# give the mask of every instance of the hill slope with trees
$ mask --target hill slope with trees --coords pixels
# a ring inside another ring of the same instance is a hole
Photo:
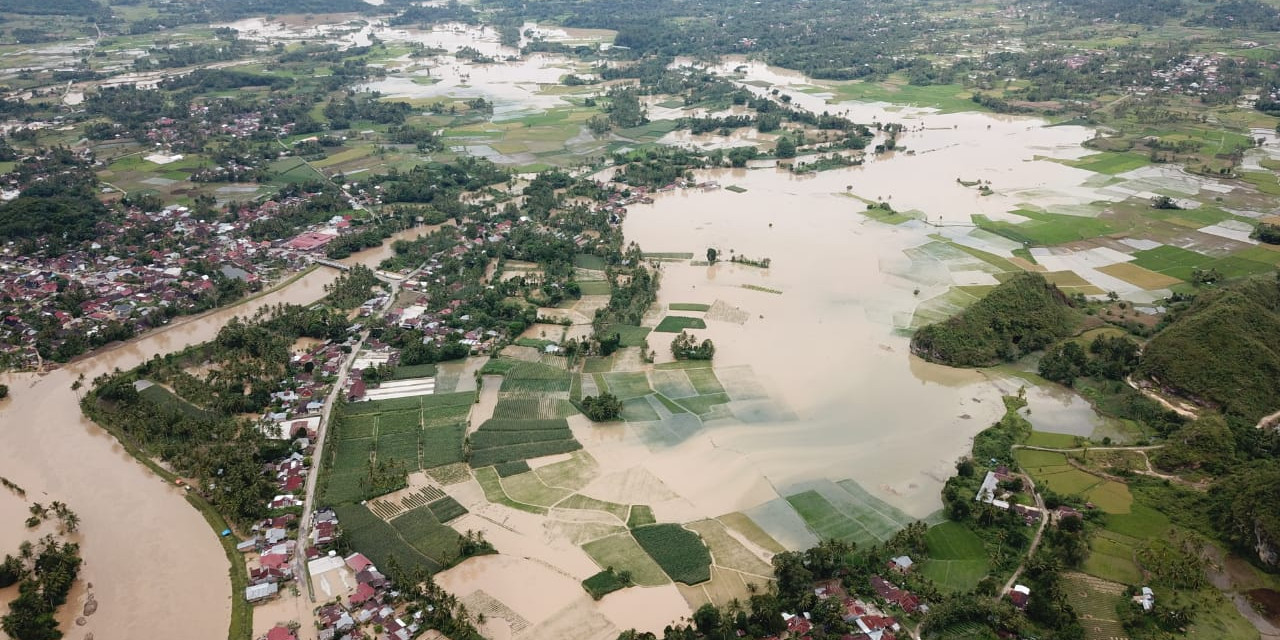
[[[924,359],[952,366],[968,367],[989,366],[1016,359],[1025,354],[1044,348],[1075,331],[1081,320],[1081,314],[1073,308],[1067,296],[1039,273],[1020,273],[996,287],[986,296],[961,313],[942,322],[923,327],[912,337],[911,350]]]
[[[1180,395],[1252,422],[1280,408],[1280,347],[1275,340],[1280,334],[1280,286],[1270,279],[1253,279],[1220,290],[1201,293],[1195,302],[1175,317],[1145,348],[1139,374]]]

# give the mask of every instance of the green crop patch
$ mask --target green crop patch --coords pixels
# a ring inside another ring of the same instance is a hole
[[[1112,175],[1122,173],[1146,166],[1151,163],[1148,155],[1144,154],[1125,152],[1104,152],[1083,157],[1077,160],[1066,162],[1071,166],[1090,171]]]
[[[420,365],[401,365],[396,367],[392,375],[392,380],[397,380],[423,378],[435,376],[437,369],[435,364],[422,364]]]
[[[419,470],[418,454],[419,450],[418,432],[398,433],[379,437],[377,447],[377,462],[397,463],[404,464],[409,470]]]
[[[435,573],[443,568],[441,563],[423,553],[402,537],[400,531],[376,516],[361,504],[338,504],[334,509],[342,525],[344,535],[350,543],[352,548],[368,557],[376,566],[383,567],[397,565],[407,570],[417,567],[426,568],[428,572]]]
[[[493,418],[482,423],[477,432],[490,431],[532,431],[555,430],[568,430],[568,425],[566,419],[503,419]]]
[[[390,523],[401,539],[417,551],[444,566],[449,566],[458,560],[460,535],[451,528],[441,523],[429,507],[416,507],[394,518]]]
[[[455,420],[446,425],[430,427],[421,432],[420,440],[421,444],[422,468],[431,468],[444,465],[462,462],[464,457],[463,442],[465,434],[466,424],[464,420]]]
[[[337,422],[336,436],[340,439],[370,438],[374,436],[377,423],[377,415],[343,415]]]
[[[1068,434],[1051,433],[1039,431],[1033,431],[1024,444],[1031,446],[1035,446],[1049,448],[1073,448],[1079,446],[1076,436]]]
[[[420,411],[414,410],[379,414],[378,419],[378,433],[379,437],[387,435],[417,431],[420,427],[421,417]]]
[[[651,392],[646,374],[642,372],[620,372],[602,374],[611,394],[621,399],[637,398],[647,395]]]
[[[616,324],[612,324],[605,327],[600,333],[600,335],[610,335],[614,333],[618,333],[620,340],[620,346],[625,347],[639,347],[646,343],[647,337],[651,330],[650,328],[630,325]]]
[[[1113,234],[1118,230],[1111,222],[1099,218],[1047,213],[1021,209],[1012,213],[1027,218],[1025,222],[1011,222],[1003,220],[993,220],[982,215],[973,215],[973,221],[979,228],[996,234],[1023,244],[1038,246],[1051,246]]]
[[[686,375],[696,390],[699,395],[706,395],[723,393],[724,389],[717,377],[713,369],[709,368],[685,369]]]
[[[579,281],[578,286],[582,295],[610,295],[612,292],[612,288],[609,282],[604,280],[589,280],[587,281]]]
[[[483,467],[500,463],[572,452],[581,449],[581,444],[572,438],[559,440],[518,444],[473,451],[470,463],[473,468]]]
[[[706,323],[701,318],[697,318],[680,316],[665,316],[653,331],[668,333],[678,333],[690,329],[706,329]]]
[[[158,406],[163,410],[186,415],[196,419],[205,420],[216,420],[219,416],[218,412],[205,410],[178,396],[164,387],[157,384],[153,384],[139,392],[139,396]]]
[[[501,463],[494,466],[494,469],[500,478],[504,478],[527,472],[531,470],[526,460],[518,460],[510,462]]]
[[[575,254],[573,257],[573,263],[575,267],[592,270],[603,271],[606,267],[606,263],[603,257],[590,254]]]
[[[485,431],[481,430],[471,435],[471,442],[473,449],[482,449],[528,443],[560,440],[567,437],[567,426],[565,430],[553,429]]]
[[[971,529],[960,523],[947,521],[929,529],[926,535],[926,541],[930,558],[942,560],[985,560],[988,555],[982,541]]]
[[[650,506],[646,505],[633,505],[630,510],[627,520],[627,526],[633,529],[649,525],[656,524],[656,518]]]
[[[427,507],[436,519],[441,523],[446,523],[467,513],[467,509],[450,496],[446,496],[428,504]]]
[[[705,312],[710,309],[710,305],[699,303],[669,303],[668,308],[672,311],[682,311]]]
[[[868,529],[840,511],[824,497],[817,492],[811,490],[785,498],[815,534],[824,539],[836,539],[861,545],[871,545],[879,542],[879,538]]]
[[[1108,514],[1105,521],[1105,529],[1123,535],[1139,539],[1150,539],[1164,536],[1170,525],[1170,520],[1165,514],[1144,504],[1135,502],[1131,506],[1129,513],[1117,514]]]
[[[582,545],[582,549],[601,568],[613,567],[614,571],[627,571],[631,573],[636,584],[642,586],[657,586],[671,583],[669,579],[658,564],[653,560],[629,533],[623,532],[588,542]]]
[[[582,581],[582,586],[591,596],[595,600],[599,600],[608,594],[625,588],[627,584],[611,567]]]
[[[374,440],[370,438],[337,441],[334,452],[332,465],[335,471],[345,471],[362,470],[369,464],[370,455],[374,448]]]
[[[730,399],[727,394],[721,393],[702,395],[675,400],[675,402],[693,413],[701,416],[710,413],[714,406],[728,403]]]
[[[656,524],[633,529],[632,534],[635,539],[672,580],[690,585],[698,584],[711,579],[710,570],[711,558],[708,550],[698,535],[675,524]]]
[[[623,409],[620,416],[625,422],[651,422],[661,419],[657,412],[645,398],[632,398],[627,400],[623,401]]]
[[[987,560],[944,560],[928,559],[922,565],[920,569],[921,574],[928,578],[941,588],[952,593],[963,593],[972,590],[989,572]]]

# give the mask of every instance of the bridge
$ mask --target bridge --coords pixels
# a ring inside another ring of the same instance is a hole
[[[343,263],[331,259],[319,257],[316,257],[311,259],[313,263],[335,268],[341,271],[349,271],[351,267]]]

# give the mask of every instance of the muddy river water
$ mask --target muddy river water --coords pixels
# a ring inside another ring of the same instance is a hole
[[[228,320],[279,303],[307,304],[321,298],[338,272],[325,268],[312,271],[291,284],[243,304],[174,323],[145,337],[113,347],[48,374],[5,374],[0,379],[11,388],[10,398],[0,403],[0,474],[26,490],[26,501],[0,490],[0,554],[16,553],[19,543],[31,535],[22,525],[29,502],[63,501],[81,517],[79,540],[84,561],[81,577],[60,615],[67,637],[77,639],[91,632],[97,640],[143,638],[163,629],[189,639],[225,639],[232,598],[225,556],[210,526],[185,500],[180,490],[164,483],[134,459],[107,433],[81,416],[73,384],[82,374],[87,382],[114,369],[129,369],[152,357],[212,339]],[[382,246],[356,255],[343,262],[375,265],[392,253],[389,241]],[[89,583],[99,607],[84,626],[76,626]],[[0,608],[16,595],[16,587],[0,591]],[[414,238],[420,230],[411,230],[396,237]]]

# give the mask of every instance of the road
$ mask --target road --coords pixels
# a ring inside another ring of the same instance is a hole
[[[997,601],[1005,595],[1015,585],[1017,580],[1024,569],[1027,559],[1032,558],[1042,539],[1044,531],[1049,521],[1049,513],[1041,496],[1036,489],[1034,482],[1029,474],[1019,474],[1027,484],[1036,501],[1036,505],[1040,510],[1040,524],[1026,554],[1013,574],[996,596]]]
[[[331,411],[344,387],[346,377],[363,343],[370,333],[366,330],[360,334],[358,342],[344,360],[338,372],[336,380],[321,412],[321,419],[317,427],[317,441],[312,457],[312,467],[308,473],[302,518],[298,530],[298,550],[295,554],[295,580],[306,580],[308,596],[315,603],[314,591],[306,565],[306,555],[304,551],[308,543],[313,517],[315,491],[325,445],[327,427],[330,421]]]
[[[327,432],[333,407],[344,388],[344,383],[361,347],[370,334],[366,329],[360,335],[359,339],[342,363],[331,391],[321,412],[321,419],[317,428],[317,440],[312,457],[312,466],[308,473],[305,489],[303,513],[298,531],[299,552],[295,554],[295,579],[299,581],[305,580],[308,595],[312,602],[316,602],[313,585],[306,567],[306,556],[304,552],[311,532],[315,505],[315,491],[322,461]],[[386,302],[377,314],[384,314],[393,306],[400,290],[401,283],[410,279],[420,271],[421,265],[399,281],[382,279],[391,289]]]
[[[1037,490],[1034,481],[1029,474],[1019,474],[1034,497],[1041,514],[1039,526],[1027,553],[1013,574],[996,596],[997,601],[1003,597],[1015,584],[1025,567],[1026,561],[1033,556],[1040,543],[1049,520],[1049,513],[1041,496]],[[1161,448],[1165,445],[1128,446],[1078,447],[1074,448],[1054,448],[1017,444],[1011,448],[1060,453],[1068,453],[1086,451],[1137,451],[1143,453],[1144,458],[1147,451]],[[1168,477],[1153,471],[1148,458],[1147,463],[1149,475],[1153,475],[1157,477]],[[1085,469],[1081,470],[1097,475],[1096,471]]]

